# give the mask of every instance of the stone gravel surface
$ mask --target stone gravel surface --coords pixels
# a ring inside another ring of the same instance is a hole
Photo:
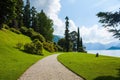
[[[60,54],[56,54],[49,56],[45,58],[44,58],[33,65],[25,72],[24,73],[18,80],[83,80],[83,79],[72,72],[65,67],[59,62],[58,63],[57,56]]]

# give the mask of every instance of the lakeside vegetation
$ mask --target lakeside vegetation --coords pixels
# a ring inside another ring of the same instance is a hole
[[[72,71],[79,75],[83,77],[87,80],[120,80],[120,58],[113,57],[103,56],[95,57],[95,55],[93,54],[87,54],[81,53],[72,52],[68,53],[65,53],[58,56],[58,60],[64,65]]]
[[[24,35],[20,34],[16,34],[8,30],[4,29],[3,29],[1,30],[0,31],[0,80],[15,80],[21,76],[26,69],[27,69],[37,61],[48,55],[50,55],[50,53],[45,50],[43,50],[44,56],[40,56],[36,55],[28,54],[15,48],[17,43],[20,42],[25,44],[26,43],[31,42],[30,38]]]

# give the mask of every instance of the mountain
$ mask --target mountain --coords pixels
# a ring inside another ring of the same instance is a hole
[[[106,49],[105,45],[100,43],[85,43],[84,45],[86,48],[86,50],[102,50]]]
[[[108,50],[119,50],[120,48],[120,47],[116,46],[113,46],[107,49]]]
[[[62,38],[64,37],[58,35],[54,35],[53,42],[57,42],[56,43]]]
[[[110,49],[108,50],[113,49],[120,49],[120,43],[118,42],[112,42],[108,44],[96,43],[84,43],[84,45],[86,48],[86,50],[103,50]]]

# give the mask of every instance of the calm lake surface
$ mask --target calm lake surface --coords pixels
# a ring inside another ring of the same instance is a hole
[[[120,50],[89,50],[86,52],[93,54],[99,53],[101,55],[111,56],[116,57],[120,57]]]

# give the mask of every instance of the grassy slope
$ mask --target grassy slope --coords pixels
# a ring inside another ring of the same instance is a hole
[[[3,29],[4,30],[0,30],[0,80],[16,80],[27,68],[40,59],[48,55],[49,54],[48,52],[44,50],[44,52],[47,54],[44,56],[40,56],[27,54],[23,52],[16,49],[15,47],[18,42],[22,43],[26,43],[31,42],[30,38],[21,34],[16,34],[7,30]]]
[[[77,53],[79,54],[75,53],[77,54],[73,53],[75,54],[71,53],[66,54],[68,53],[64,54],[60,54],[62,55],[58,56],[58,60],[63,64],[74,72],[88,80],[120,80],[120,58],[109,57],[105,56],[101,56],[97,58],[96,59],[95,55],[91,54],[81,54]]]

